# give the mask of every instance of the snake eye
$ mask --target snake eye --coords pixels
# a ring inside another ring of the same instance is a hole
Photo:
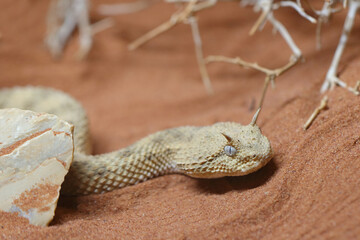
[[[233,146],[228,145],[224,147],[224,151],[226,155],[230,156],[234,156],[235,155],[237,151],[236,150]]]

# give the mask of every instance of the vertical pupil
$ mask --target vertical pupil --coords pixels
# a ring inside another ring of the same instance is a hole
[[[234,155],[236,153],[236,149],[234,147],[230,146],[225,146],[225,150],[224,148],[226,154],[230,156]]]

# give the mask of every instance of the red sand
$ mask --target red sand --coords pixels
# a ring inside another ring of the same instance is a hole
[[[315,51],[315,26],[301,18],[292,10],[283,9],[276,12],[276,16],[283,21],[307,59],[279,78],[275,89],[268,92],[258,123],[272,144],[276,156],[269,164],[254,174],[242,177],[231,177],[213,180],[199,180],[180,175],[169,175],[105,194],[71,198],[61,197],[55,218],[50,227],[41,228],[29,225],[26,220],[9,213],[0,213],[0,238],[9,239],[198,239],[360,239],[360,98],[340,88],[329,93],[329,109],[321,113],[308,131],[303,131],[302,126],[320,101],[319,90],[339,39],[345,14],[336,15],[323,30],[323,50]],[[103,153],[123,147],[155,131],[175,126],[212,124],[217,121],[237,121],[248,124],[254,111],[250,110],[254,100],[258,101],[264,77],[261,73],[226,64],[211,64],[208,69],[216,92],[211,98],[205,92],[197,68],[189,25],[180,25],[132,53],[126,49],[128,43],[168,18],[174,9],[169,4],[161,3],[139,13],[116,17],[116,26],[95,36],[94,46],[87,60],[79,63],[74,56],[77,45],[76,39],[71,41],[62,60],[56,62],[52,60],[43,45],[47,2],[26,0],[16,2],[4,0],[0,3],[0,28],[3,38],[0,43],[0,87],[31,84],[49,86],[68,92],[82,102],[89,114],[95,153]],[[279,35],[273,36],[269,25],[261,32],[251,37],[247,34],[258,15],[249,8],[240,8],[234,3],[222,3],[215,8],[202,12],[199,16],[205,54],[219,54],[232,57],[238,56],[271,67],[281,66],[287,61],[290,52]],[[358,20],[341,63],[341,79],[353,86],[360,76],[360,24]],[[98,20],[102,17],[93,12],[92,21]]]

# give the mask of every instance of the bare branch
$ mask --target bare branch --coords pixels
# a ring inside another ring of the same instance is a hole
[[[337,77],[337,71],[340,60],[346,45],[347,41],[352,29],[354,22],[356,13],[360,7],[360,1],[354,1],[354,0],[349,2],[349,8],[347,16],[344,24],[343,31],[332,61],[328,71],[326,75],[326,78],[322,86],[320,91],[323,92],[327,91],[329,89],[333,89],[335,85],[345,88],[357,95],[359,95],[360,93],[359,91],[353,88],[346,86],[348,85]]]
[[[273,11],[281,7],[290,7],[296,10],[301,16],[314,23],[317,21],[307,14],[305,12],[301,5],[294,2],[288,1],[281,1],[273,4],[273,0],[243,0],[242,4],[245,5],[249,4],[253,4],[255,10],[261,10],[262,12],[260,16],[256,22],[253,26],[250,31],[250,35],[254,34],[258,30],[262,28],[268,20],[273,25],[275,30],[279,31],[282,36],[289,46],[293,52],[295,56],[299,57],[303,56],[300,50],[296,45],[290,35],[286,29],[273,15]]]
[[[307,121],[304,125],[303,128],[304,130],[308,129],[318,115],[321,111],[327,108],[328,97],[326,96],[325,95],[321,101],[320,106],[317,107],[311,115]]]
[[[295,57],[300,58],[301,58],[302,54],[301,51],[294,42],[290,35],[284,26],[278,21],[273,17],[273,14],[269,14],[268,16],[268,20],[271,22],[275,29],[279,31],[279,32],[287,43],[290,48],[295,56]]]
[[[169,20],[163,23],[142,36],[131,43],[128,45],[129,50],[134,50],[145,43],[159,35],[175,26],[180,23],[186,23],[190,17],[194,16],[196,12],[197,12],[215,5],[217,0],[210,0],[198,3],[198,0],[190,0],[186,7],[183,10],[172,15]]]
[[[190,0],[186,6],[180,11],[172,15],[169,20],[165,22],[160,25],[134,41],[128,45],[129,50],[133,50],[144,44],[148,41],[161,34],[180,23],[190,24],[193,38],[195,46],[195,51],[198,64],[203,83],[208,93],[212,95],[213,91],[204,60],[202,48],[202,43],[200,35],[196,17],[195,16],[196,12],[200,11],[206,8],[208,8],[216,4],[217,0],[209,0],[200,2],[197,0]],[[181,0],[177,0],[177,1],[181,2]]]
[[[77,54],[78,58],[84,58],[90,50],[92,46],[92,35],[109,27],[112,25],[109,19],[98,22],[95,26],[91,26],[89,20],[89,4],[88,0],[52,0],[48,11],[47,20],[47,32],[45,41],[53,57],[56,58],[60,57],[64,48],[75,28],[78,27],[79,31],[79,36],[80,48]]]
[[[188,4],[184,9],[184,10],[177,13],[173,14],[169,20],[165,22],[160,25],[142,36],[131,43],[128,45],[129,50],[134,50],[140,46],[147,42],[153,38],[159,35],[185,20],[192,12],[193,8],[196,3],[196,0],[191,0]]]
[[[260,66],[256,63],[253,63],[247,62],[238,57],[234,58],[230,58],[222,56],[208,56],[206,59],[206,63],[217,62],[222,62],[234,64],[241,66],[245,68],[249,68],[262,72],[266,74],[265,81],[261,97],[258,108],[261,108],[265,97],[268,86],[270,82],[274,83],[276,78],[277,77],[284,73],[296,64],[299,60],[299,58],[293,55],[290,59],[290,61],[285,65],[279,68],[274,69],[270,69]]]
[[[272,5],[274,5],[273,9],[276,9],[280,7],[290,7],[297,11],[301,16],[305,18],[309,21],[313,23],[315,23],[317,22],[316,19],[307,14],[301,6],[301,5],[291,1],[281,1],[279,2]]]
[[[140,11],[145,9],[151,6],[154,2],[153,0],[137,0],[139,1],[129,3],[109,4],[103,4],[99,6],[98,11],[100,14],[109,16],[112,15],[128,14]]]
[[[203,54],[202,47],[202,43],[200,35],[196,17],[189,17],[188,20],[192,30],[192,34],[195,46],[195,49],[197,60],[199,67],[203,83],[206,89],[209,94],[213,94],[213,91],[211,83],[207,72]]]

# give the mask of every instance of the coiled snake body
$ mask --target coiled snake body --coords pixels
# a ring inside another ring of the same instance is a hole
[[[0,90],[0,108],[7,108],[11,107],[55,114],[62,119],[71,123],[75,126],[74,137],[75,150],[73,163],[62,187],[62,193],[69,195],[81,195],[93,193],[100,193],[142,182],[157,176],[172,173],[180,173],[199,178],[216,178],[226,176],[240,176],[253,172],[265,165],[273,157],[270,143],[266,137],[262,135],[254,120],[251,124],[245,126],[232,122],[220,122],[210,126],[200,127],[185,126],[161,131],[148,136],[125,148],[109,153],[98,155],[90,155],[91,151],[89,140],[88,122],[85,111],[79,102],[63,92],[47,88],[33,87],[16,87]]]

